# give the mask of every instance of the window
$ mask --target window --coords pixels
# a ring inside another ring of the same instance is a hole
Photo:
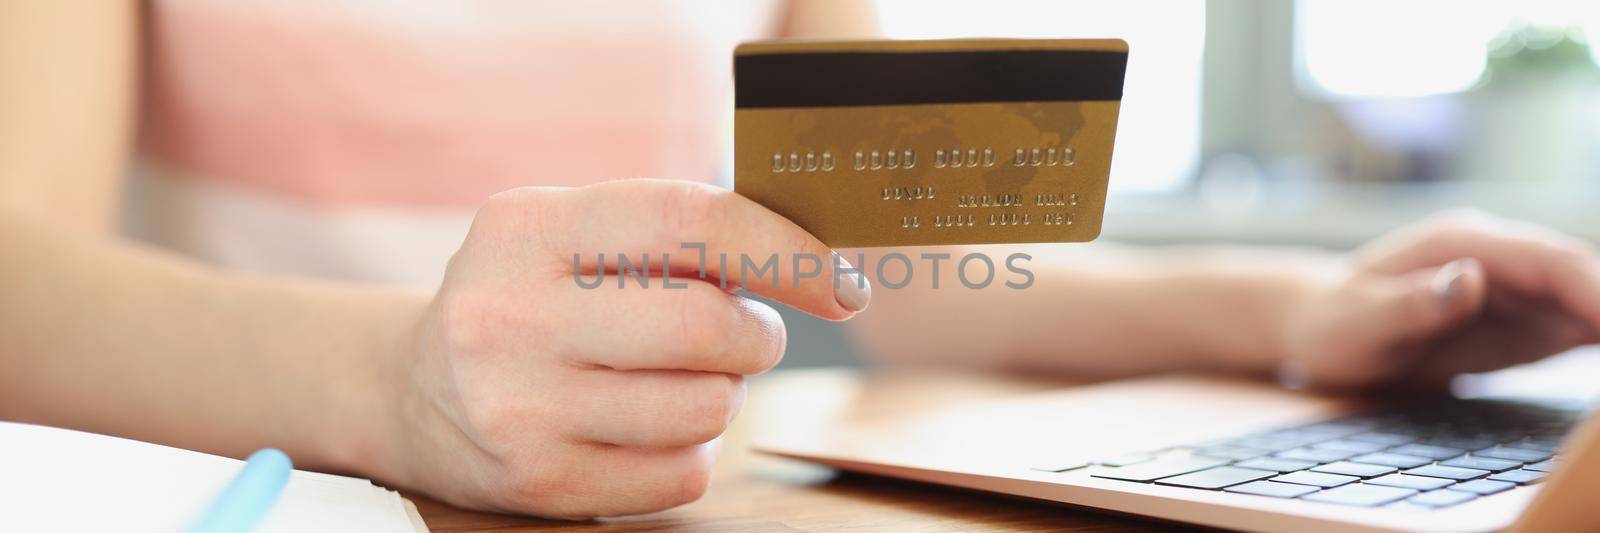
[[[968,37],[1071,38],[1120,38],[1129,42],[1130,56],[1109,187],[1115,192],[1168,192],[1185,185],[1193,173],[1199,154],[1199,129],[1206,2],[1187,0],[1052,1],[1002,0],[975,2],[949,0],[878,0],[881,23],[887,37],[914,39]]]
[[[1600,3],[1586,1],[1530,0],[1519,2],[1492,2],[1449,0],[1417,0],[1398,2],[1383,0],[1300,0],[1296,9],[1298,76],[1301,86],[1314,96],[1336,99],[1355,98],[1417,97],[1459,92],[1477,85],[1485,71],[1487,53],[1495,39],[1509,29],[1527,26],[1541,30],[1520,36],[1517,45],[1535,48],[1552,45],[1567,35],[1588,41],[1592,54],[1600,54],[1594,44],[1600,36]]]

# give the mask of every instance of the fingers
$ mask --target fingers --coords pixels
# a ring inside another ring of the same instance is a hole
[[[1479,315],[1485,307],[1488,288],[1486,275],[1479,263],[1472,259],[1459,259],[1441,267],[1420,269],[1394,280],[1379,280],[1369,304],[1370,308],[1358,314],[1362,331],[1377,332],[1378,340],[1385,344],[1423,340],[1457,327]]]
[[[1593,333],[1586,324],[1559,310],[1531,311],[1523,314],[1505,315],[1496,312],[1495,316],[1436,343],[1428,355],[1412,365],[1415,378],[1425,381],[1444,383],[1454,376],[1464,373],[1484,372],[1535,361],[1567,350],[1587,342]]]
[[[1429,223],[1376,243],[1364,255],[1372,266],[1383,271],[1398,273],[1423,267],[1440,265],[1459,258],[1469,257],[1478,259],[1493,285],[1506,287],[1527,296],[1548,297],[1560,303],[1564,309],[1600,329],[1600,266],[1592,246],[1585,242],[1535,225],[1505,220],[1479,214],[1462,215],[1458,214]]]
[[[1413,324],[1423,336],[1455,327],[1470,320],[1481,313],[1486,305],[1488,292],[1488,278],[1481,264],[1473,258],[1456,259],[1431,272],[1424,270],[1413,276],[1410,305],[1415,311]],[[1425,276],[1426,284],[1420,282]]]
[[[564,334],[548,339],[556,353],[574,362],[620,370],[673,369],[752,375],[771,369],[781,359],[786,343],[785,327],[777,311],[760,302],[720,290],[712,284],[687,281],[685,287],[674,289],[619,288],[608,284],[589,290],[580,290],[574,298],[568,298],[570,310],[562,316]]]
[[[517,485],[505,492],[509,501],[502,505],[514,512],[527,512],[531,509],[544,516],[573,519],[640,514],[662,510],[695,501],[703,495],[708,485],[718,446],[714,443],[670,448],[622,448],[603,445],[590,445],[587,451],[573,460],[560,462],[528,461],[524,464],[510,465],[513,470],[525,470],[526,474],[513,476]]]
[[[618,254],[626,254],[635,262],[650,254],[658,270],[664,261],[675,276],[699,276],[702,272],[711,279],[726,279],[750,291],[828,320],[846,319],[865,307],[870,294],[862,276],[845,273],[835,284],[832,252],[827,246],[785,218],[733,192],[707,185],[665,180],[627,180],[556,192],[566,197],[542,204],[542,237],[553,253],[570,268],[575,261],[581,270],[592,271],[602,266],[601,255],[611,258],[605,268],[614,269]]]
[[[709,442],[722,433],[743,405],[746,390],[741,377],[727,374],[678,371],[618,371],[593,370],[584,372],[574,379],[573,390],[607,391],[603,394],[587,394],[569,399],[575,408],[568,411],[576,415],[570,425],[571,437],[581,442],[610,444],[622,446],[663,447],[685,446]]]

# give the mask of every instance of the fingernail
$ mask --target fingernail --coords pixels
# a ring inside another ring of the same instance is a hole
[[[835,276],[834,281],[836,301],[845,308],[853,312],[859,312],[866,308],[871,298],[871,287],[868,281],[861,273],[842,257],[836,256],[838,273],[843,274]]]
[[[1441,303],[1449,304],[1455,301],[1463,290],[1466,271],[1466,263],[1472,259],[1458,259],[1447,264],[1438,271],[1431,283],[1431,288]]]
[[[1279,383],[1282,387],[1292,390],[1305,390],[1310,382],[1310,375],[1305,363],[1302,361],[1290,359],[1282,362],[1277,369],[1276,376]]]

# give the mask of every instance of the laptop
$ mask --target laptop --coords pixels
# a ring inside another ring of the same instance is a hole
[[[1433,397],[1380,401],[1314,396],[1255,381],[1182,375],[1125,380],[943,410],[905,420],[862,422],[841,421],[825,430],[755,443],[758,451],[856,472],[893,477],[1209,527],[1254,531],[1425,531],[1432,532],[1600,530],[1600,517],[1592,512],[1592,495],[1600,491],[1600,421],[1585,398],[1492,396],[1470,398]]]

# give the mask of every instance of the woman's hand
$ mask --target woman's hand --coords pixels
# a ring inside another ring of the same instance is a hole
[[[575,189],[529,188],[498,194],[482,208],[415,335],[415,353],[398,373],[392,425],[396,448],[374,468],[396,482],[463,506],[553,517],[578,518],[651,512],[696,500],[705,489],[718,437],[739,409],[744,395],[742,376],[761,373],[776,364],[784,351],[785,329],[776,311],[719,285],[721,277],[738,282],[741,256],[760,264],[773,253],[779,256],[778,275],[746,281],[745,289],[826,319],[845,320],[866,306],[870,291],[846,272],[835,289],[832,251],[799,227],[730,191],[682,182],[631,179]],[[638,278],[617,276],[617,254],[626,254],[635,269],[648,253],[649,287],[641,289]],[[821,275],[796,277],[790,267],[795,253],[820,258]],[[669,254],[673,287],[664,286],[662,264]],[[595,277],[603,269],[609,273],[598,287],[585,288]],[[703,242],[705,264],[699,249],[681,247]]]
[[[1594,248],[1584,241],[1537,226],[1466,212],[1443,216],[1384,237],[1357,251],[1344,274],[1309,292],[1287,317],[1284,381],[1321,388],[1367,388],[1401,381],[1441,386],[1456,374],[1486,371],[1532,361],[1581,345],[1600,342],[1600,265]]]

